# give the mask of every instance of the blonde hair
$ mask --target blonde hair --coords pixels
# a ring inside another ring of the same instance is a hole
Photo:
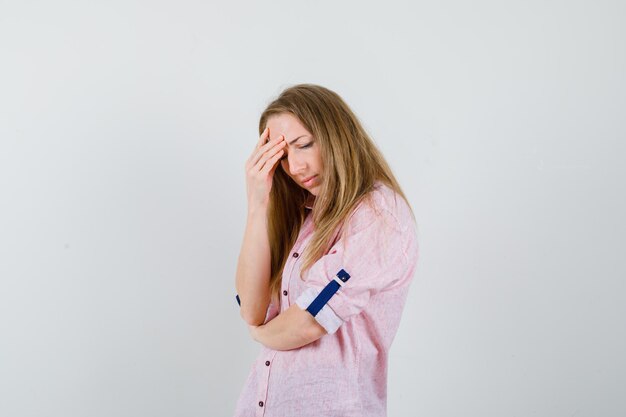
[[[364,129],[356,116],[338,94],[326,88],[312,84],[299,84],[286,89],[266,107],[260,117],[259,134],[263,132],[270,117],[285,113],[295,116],[312,135],[319,145],[323,164],[322,183],[314,203],[312,212],[314,228],[313,235],[304,252],[301,274],[308,269],[329,250],[339,237],[343,224],[355,208],[373,190],[375,182],[379,181],[391,188],[409,204],[384,157]],[[290,178],[282,169],[275,169],[268,210],[268,229],[271,257],[270,293],[274,304],[279,306],[282,274],[286,260],[296,240],[305,217],[305,204],[308,193]]]

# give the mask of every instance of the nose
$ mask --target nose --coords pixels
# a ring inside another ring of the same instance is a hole
[[[289,171],[292,175],[297,175],[305,171],[306,165],[306,161],[301,157],[295,154],[295,152],[289,152],[287,156]]]

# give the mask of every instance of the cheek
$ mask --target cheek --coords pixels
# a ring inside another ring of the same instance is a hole
[[[323,163],[321,153],[318,148],[314,159],[316,167],[319,171],[323,170]]]

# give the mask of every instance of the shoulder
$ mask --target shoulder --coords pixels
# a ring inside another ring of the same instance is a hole
[[[369,192],[355,208],[349,217],[348,223],[350,227],[360,229],[373,224],[379,224],[400,231],[406,231],[414,225],[413,215],[410,207],[404,198],[384,183],[377,182],[374,186],[373,190]]]
[[[361,244],[367,243],[382,253],[402,253],[404,262],[414,263],[418,255],[418,246],[417,225],[410,206],[403,197],[385,184],[377,183],[373,190],[359,203],[346,223],[344,230],[344,235],[347,239],[360,237]]]

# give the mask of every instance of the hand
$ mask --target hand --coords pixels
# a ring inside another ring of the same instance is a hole
[[[280,159],[284,153],[283,149],[286,144],[283,134],[270,141],[269,138],[270,133],[267,127],[261,135],[257,144],[252,154],[246,162],[246,178],[248,205],[250,207],[265,207],[269,201],[269,195],[271,190],[274,172]]]

